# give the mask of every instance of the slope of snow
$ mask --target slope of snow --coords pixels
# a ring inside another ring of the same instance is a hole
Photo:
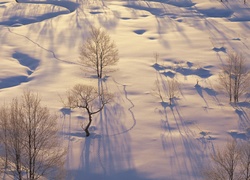
[[[60,133],[63,137],[65,146],[68,150],[66,166],[68,174],[66,179],[85,179],[120,180],[124,179],[145,180],[158,179],[163,180],[203,179],[201,173],[203,165],[208,164],[210,154],[218,147],[223,146],[230,137],[246,140],[249,126],[249,101],[240,103],[238,107],[230,105],[226,96],[217,88],[219,67],[224,62],[228,52],[235,51],[242,53],[248,58],[250,54],[250,41],[248,37],[250,30],[250,18],[249,4],[244,5],[240,0],[229,0],[223,3],[213,0],[170,0],[140,1],[121,1],[117,0],[107,1],[63,1],[45,0],[41,1],[21,0],[17,3],[13,1],[7,0],[0,3],[0,39],[1,43],[0,78],[0,102],[9,102],[12,98],[22,94],[23,89],[29,88],[40,93],[44,104],[57,114],[60,128]],[[85,138],[80,124],[86,124],[87,118],[85,112],[78,109],[70,110],[64,108],[60,100],[64,93],[76,83],[98,85],[98,80],[82,69],[78,62],[78,47],[87,38],[90,25],[99,26],[107,30],[119,49],[120,58],[116,71],[108,75],[102,85],[115,94],[114,102],[106,106],[100,114],[95,116],[90,137]],[[152,93],[156,79],[164,80],[174,77],[178,79],[181,89],[181,93],[174,101],[173,105],[169,106],[168,99],[164,104]],[[159,60],[155,62],[154,53],[159,53]]]

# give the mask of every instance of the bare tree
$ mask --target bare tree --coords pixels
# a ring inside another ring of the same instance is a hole
[[[173,98],[174,98],[179,94],[180,90],[178,81],[175,79],[167,79],[167,84],[168,86],[167,93],[169,100],[171,106],[172,102]]]
[[[249,69],[246,65],[246,59],[240,54],[234,53],[230,53],[227,60],[226,64],[222,66],[222,73],[219,74],[219,77],[220,85],[224,91],[226,91],[229,97],[230,102],[238,103],[240,97],[241,96],[249,91],[250,84],[250,80],[249,75],[250,74]]]
[[[212,165],[207,169],[206,169],[204,174],[206,179],[213,180],[226,180],[224,179],[232,180],[237,179],[236,174],[236,166],[238,165],[240,157],[239,152],[237,148],[237,144],[236,141],[230,141],[232,142],[228,142],[226,146],[223,150],[217,150],[211,157],[212,161]]]
[[[108,67],[115,65],[118,61],[119,59],[118,50],[115,44],[111,39],[107,32],[103,30],[100,28],[91,27],[90,36],[83,44],[79,49],[80,53],[80,62],[84,67],[89,68],[97,72],[96,73],[98,78],[102,78],[103,77],[103,73],[108,71]]]
[[[152,94],[160,98],[162,102],[165,102],[165,99],[167,99],[169,100],[169,104],[172,105],[172,102],[173,100],[180,92],[179,84],[177,80],[175,79],[170,79],[168,78],[167,80],[163,79],[159,79],[158,76],[155,82],[155,88],[154,86]]]
[[[211,157],[212,162],[211,162],[210,166],[205,168],[204,175],[205,179],[212,180],[226,180],[224,179],[233,180],[249,180],[250,178],[250,147],[249,142],[243,142],[239,143],[235,141],[237,140],[231,140],[233,141],[228,141],[227,146],[226,144],[225,148],[216,150],[214,154]]]
[[[7,137],[8,133],[7,135],[8,116],[9,112],[8,114],[8,110],[6,106],[7,105],[2,105],[4,106],[0,108],[0,142],[3,142],[4,144],[4,157],[5,155],[4,168],[8,167],[7,166],[8,161],[7,144]]]
[[[39,96],[29,91],[25,91],[21,99],[14,98],[10,106],[1,108],[1,112],[5,112],[4,115],[0,114],[1,126],[1,133],[6,135],[6,138],[1,138],[1,142],[6,152],[5,157],[7,160],[6,170],[12,172],[15,178],[20,180],[25,179],[33,180],[45,177],[48,179],[58,179],[62,173],[62,168],[64,164],[65,156],[65,151],[60,145],[60,140],[58,134],[56,116],[50,114],[48,108],[41,106],[41,104]]]
[[[10,104],[11,105],[6,105],[0,108],[3,113],[0,118],[1,122],[1,135],[3,135],[3,138],[1,138],[1,144],[3,145],[5,152],[4,156],[1,158],[5,159],[5,168],[9,170],[9,172],[13,175],[15,179],[19,179],[19,180],[23,179],[23,176],[25,169],[22,165],[22,155],[24,151],[23,150],[24,145],[22,144],[22,140],[23,132],[21,126],[20,118],[22,117],[20,112],[21,108],[21,107],[17,98],[14,98]]]
[[[241,176],[240,179],[245,180],[249,180],[250,178],[250,144],[248,143],[243,143],[239,145],[240,153],[240,164],[239,162],[240,168],[240,172]]]
[[[67,101],[68,102],[64,103],[67,107],[74,108],[80,108],[85,109],[88,115],[89,122],[85,128],[82,126],[85,132],[87,137],[90,135],[89,130],[89,128],[92,122],[92,116],[95,114],[99,113],[104,107],[107,104],[113,99],[113,95],[103,90],[99,92],[98,93],[98,89],[92,86],[80,84],[76,84],[74,87],[67,92]]]
[[[165,91],[164,91],[165,89],[163,88],[165,84],[161,83],[163,82],[159,80],[158,75],[156,81],[155,79],[154,88],[152,90],[152,95],[153,95],[160,98],[162,102],[164,102],[166,98]]]
[[[57,119],[56,115],[50,115],[48,108],[41,106],[40,99],[38,95],[28,91],[24,93],[22,101],[23,112],[22,116],[25,141],[25,150],[28,157],[28,161],[24,161],[24,165],[29,168],[28,173],[29,179],[37,179],[41,176],[49,176],[55,174],[47,174],[47,172],[51,172],[52,168],[63,165],[63,163],[65,152],[60,150],[60,144],[58,136]]]

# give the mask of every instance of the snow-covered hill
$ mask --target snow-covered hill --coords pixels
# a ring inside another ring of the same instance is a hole
[[[185,180],[198,180],[203,179],[201,173],[203,165],[209,163],[209,156],[218,147],[222,147],[230,137],[247,140],[246,130],[249,126],[250,103],[243,98],[237,107],[230,105],[226,96],[217,88],[218,80],[219,66],[225,62],[228,52],[235,51],[241,53],[248,59],[247,64],[250,68],[250,41],[249,37],[250,29],[250,2],[243,4],[243,0],[229,0],[222,3],[216,0],[101,0],[77,0],[73,1],[41,0],[19,0],[19,4],[13,0],[1,0],[0,5],[0,45],[1,49],[0,62],[0,102],[8,102],[14,97],[21,95],[26,88],[39,92],[45,105],[58,115],[58,121],[64,141],[65,146],[68,150],[66,165],[68,175],[66,179],[84,180]],[[78,61],[78,47],[87,38],[90,25],[104,28],[116,43],[119,50],[120,58],[116,71],[108,75],[102,85],[115,95],[115,101],[104,108],[100,115],[95,115],[90,137],[85,138],[81,126],[87,119],[85,113],[79,109],[70,110],[63,108],[60,98],[67,90],[77,83],[98,85],[98,80],[82,69]],[[181,94],[174,100],[174,104],[163,103],[152,93],[156,79],[166,80],[175,77],[180,84]],[[155,61],[154,53],[159,54],[159,60]]]

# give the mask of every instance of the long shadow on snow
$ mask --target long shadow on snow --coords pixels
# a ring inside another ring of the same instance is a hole
[[[173,105],[169,105],[169,112],[167,109],[168,106],[163,105],[163,110],[159,112],[161,112],[166,119],[162,119],[162,128],[164,132],[161,136],[163,150],[166,152],[166,156],[169,156],[169,160],[172,168],[173,168],[173,172],[176,172],[176,168],[181,176],[178,178],[191,179],[202,179],[201,171],[206,157],[210,156],[208,150],[211,145],[209,141],[204,141],[202,145],[196,138],[195,139],[196,135],[190,126],[194,123],[188,121],[184,121],[183,117],[181,116],[180,111],[175,101]],[[175,179],[175,177],[169,177],[169,179]],[[171,114],[172,116],[171,120],[170,118]]]
[[[24,24],[33,24],[28,30],[32,32],[38,29],[38,31],[42,36],[47,37],[46,45],[50,45],[49,50],[56,53],[58,48],[53,46],[56,44],[63,44],[69,49],[79,45],[82,40],[78,37],[87,37],[86,28],[92,25],[92,22],[88,20],[89,14],[95,12],[96,8],[90,6],[94,6],[99,8],[100,12],[110,11],[103,2],[99,1],[94,3],[82,0],[75,0],[75,2],[69,1],[61,1],[51,0],[53,1],[45,0],[41,1],[23,0],[19,0],[22,2],[15,4],[11,7],[5,10],[4,14],[12,16],[9,20],[1,23],[7,26],[20,26]],[[68,14],[74,11],[76,12],[70,17],[72,18],[68,22],[68,26],[63,29],[58,36],[54,36],[55,32],[54,28],[56,28],[54,22],[61,19],[57,19],[52,21],[43,21],[44,23],[33,23],[35,22],[39,22],[43,20],[50,19],[57,16],[64,14]],[[114,28],[117,24],[118,21],[116,12],[112,11],[113,15],[111,17],[109,13],[96,14],[96,17],[99,21],[101,25],[107,29]],[[37,17],[33,14],[34,17],[32,17],[32,13],[36,12],[40,12],[39,6],[32,6],[35,4],[48,4],[63,7],[68,9],[57,12],[53,12],[57,10],[54,6],[44,6],[45,10],[52,12]],[[3,41],[7,38],[1,34],[0,39]],[[31,13],[29,13],[28,5],[32,5]],[[43,43],[43,39],[40,39],[39,45]],[[27,34],[27,36],[30,40],[36,42],[36,40],[32,40]],[[90,13],[88,8],[92,9]],[[29,15],[28,19],[25,14]],[[27,5],[27,8],[24,6]],[[37,11],[35,10],[37,7]],[[68,37],[68,39],[65,38]]]
[[[120,104],[120,102],[114,102],[108,105],[100,112],[99,117],[95,117],[94,121],[92,122],[96,124],[94,130],[98,130],[98,134],[91,132],[90,131],[91,135],[85,139],[85,140],[82,144],[82,150],[80,158],[80,165],[78,170],[73,170],[68,174],[72,174],[73,179],[87,179],[118,180],[128,180],[126,179],[135,180],[150,180],[144,175],[139,174],[134,167],[133,161],[131,153],[131,148],[130,144],[131,140],[129,133],[130,129],[128,130],[123,123],[125,117],[124,112],[124,108]],[[105,87],[103,82],[99,82],[99,91],[102,91]]]
[[[235,107],[235,111],[239,118],[238,121],[238,128],[240,132],[232,131],[228,133],[232,136],[232,137],[236,139],[236,138],[246,140],[250,137],[247,137],[250,135],[248,133],[249,129],[248,129],[250,126],[250,119],[249,115],[250,109],[250,103],[248,102],[241,102],[236,104],[238,105]]]
[[[103,136],[97,136],[92,134],[90,137],[86,138],[84,146],[83,151],[80,158],[82,165],[80,169],[75,172],[73,171],[69,173],[75,174],[74,179],[83,179],[90,180],[94,179],[111,180],[128,180],[126,179],[133,180],[150,180],[150,179],[136,172],[136,169],[134,169],[130,158],[130,149],[128,149],[129,143],[124,139],[120,137],[114,138],[107,137]]]
[[[156,5],[155,7],[155,3],[150,1],[129,1],[127,5],[124,6],[135,10],[134,13],[136,14],[138,10],[141,10],[146,11],[150,13],[155,17],[157,24],[158,39],[159,39],[161,44],[162,44],[166,47],[170,47],[169,42],[169,40],[163,35],[168,33],[168,31],[174,31],[178,32],[182,36],[189,42],[190,41],[188,36],[187,36],[183,30],[182,26],[180,26],[179,22],[175,21],[171,18],[171,16],[175,16],[180,13],[177,9],[178,12],[175,12],[176,8],[173,9],[173,6],[167,3],[159,2],[157,7]]]
[[[116,134],[121,131],[125,131],[125,127],[119,121],[121,118],[122,112],[121,106],[115,105],[111,107],[105,107],[98,118],[94,120],[98,122],[97,128],[101,134],[96,134],[92,132],[90,136],[86,138],[82,145],[82,152],[80,158],[80,166],[78,170],[70,172],[70,174],[74,174],[74,179],[100,179],[104,180],[129,179],[133,180],[142,179],[147,179],[144,177],[140,177],[140,176],[133,167],[133,161],[131,156],[130,137],[128,133],[125,133],[117,135],[108,135],[111,134]]]
[[[197,85],[196,83],[195,88],[197,92],[204,101],[207,107],[208,107],[208,104],[204,96],[203,91],[205,91],[209,96],[213,97],[214,100],[218,102],[219,101],[217,97],[216,97],[218,93],[214,90],[210,88],[204,87],[206,88],[201,87],[198,83]]]
[[[249,115],[248,115],[250,111],[250,105],[249,105],[250,103],[246,102],[244,103],[238,103],[236,108],[235,111],[239,117],[239,128],[240,130],[244,130],[249,127],[250,127],[250,119]],[[249,112],[247,112],[248,110]]]
[[[226,26],[222,23],[220,23],[213,19],[210,19],[205,22],[206,28],[209,32],[211,36],[210,39],[212,43],[214,46],[213,50],[218,53],[221,52],[225,52],[229,51],[224,47],[230,47],[230,49],[232,49],[236,52],[241,52],[244,54],[249,54],[249,48],[245,42],[244,43],[245,39],[244,35],[239,34],[239,33],[232,28],[230,28]],[[240,23],[242,26],[242,28],[249,29],[250,26],[246,24],[249,24],[247,23]],[[240,42],[243,44],[239,45],[239,43]],[[228,38],[228,37],[232,37],[233,38]],[[243,26],[246,25],[248,26]]]
[[[208,105],[208,104],[205,98],[204,97],[202,90],[203,90],[201,86],[197,84],[196,83],[195,88],[197,92],[204,101],[206,105],[207,107]]]

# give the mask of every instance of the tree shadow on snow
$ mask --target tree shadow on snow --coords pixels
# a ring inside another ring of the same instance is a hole
[[[193,126],[194,122],[183,119],[179,106],[176,102],[176,106],[169,106],[169,109],[165,108],[160,111],[165,118],[166,119],[162,119],[161,125],[163,130],[164,130],[161,136],[162,144],[163,149],[166,155],[170,162],[174,166],[168,167],[174,169],[171,171],[177,171],[180,175],[179,179],[198,179],[202,178],[201,170],[206,159],[209,156],[210,152],[208,151],[211,146],[211,141],[204,141],[201,143],[197,140],[196,136],[197,136],[193,130]],[[175,179],[175,177],[169,177],[169,179]]]
[[[219,101],[217,97],[217,95],[218,93],[213,89],[205,87],[205,88],[202,87],[198,84],[197,84],[194,86],[196,90],[199,95],[204,101],[207,107],[208,107],[208,103],[205,97],[204,96],[203,91],[210,96],[214,98],[213,99],[217,102],[219,102]]]
[[[4,9],[4,17],[0,24],[0,25],[9,26],[13,27],[13,29],[17,26],[30,25],[27,31],[33,32],[35,28],[37,33],[38,32],[41,37],[46,37],[46,44],[41,44],[45,41],[41,40],[37,41],[29,37],[29,33],[26,35],[22,35],[22,33],[12,31],[12,27],[10,31],[15,34],[23,37],[37,45],[41,48],[48,51],[54,55],[56,59],[57,47],[54,47],[54,44],[64,44],[69,51],[79,45],[84,39],[87,36],[86,29],[93,24],[87,17],[91,14],[99,17],[95,17],[97,18],[102,26],[106,29],[112,29],[117,26],[118,20],[117,16],[117,12],[113,11],[106,7],[103,1],[98,1],[92,2],[81,0],[77,0],[73,2],[65,0],[60,1],[56,0],[40,0],[42,1],[34,0],[19,0],[19,3],[14,3]],[[55,24],[62,19],[54,17],[57,17],[65,14],[69,14],[71,18],[68,22],[68,26],[63,29],[64,30],[60,32],[59,36],[55,35]],[[99,6],[99,11],[112,12],[110,13],[103,13],[93,14],[96,10],[94,7],[90,13],[88,8],[91,8],[91,6]],[[0,38],[2,41],[7,40],[4,35],[0,35]],[[45,47],[49,44],[49,48]],[[47,20],[51,19],[51,21]]]
[[[131,140],[129,132],[134,126],[136,121],[132,111],[133,111],[133,105],[126,110],[131,113],[131,117],[125,117],[124,111],[127,111],[119,104],[124,104],[119,101],[124,101],[124,99],[115,99],[113,102],[105,106],[103,110],[94,118],[93,122],[95,125],[93,131],[90,132],[90,136],[83,139],[81,146],[81,151],[79,159],[80,162],[78,170],[70,170],[68,179],[88,179],[117,180],[128,180],[126,179],[135,180],[150,180],[146,176],[139,173],[135,170],[131,150],[131,146],[130,144]],[[106,81],[105,83],[101,80],[99,80],[99,90],[105,89],[107,88]],[[126,91],[126,87],[124,87],[125,98],[128,102],[129,97]],[[124,126],[125,120],[128,125],[128,127]]]
[[[247,136],[245,132],[244,132],[231,131],[227,133],[232,136],[232,138],[236,139],[247,140]]]
[[[247,134],[247,129],[249,129],[250,127],[250,119],[249,115],[250,111],[250,103],[248,102],[241,102],[236,104],[238,105],[235,107],[233,108],[235,108],[235,112],[238,116],[239,118],[238,123],[238,127],[241,133],[242,132],[246,132]],[[235,135],[234,133],[233,135]],[[241,135],[240,137],[242,137]]]

